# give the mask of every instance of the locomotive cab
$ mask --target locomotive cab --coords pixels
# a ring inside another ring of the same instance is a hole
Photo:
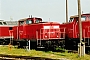
[[[67,39],[66,42],[66,46],[68,46],[75,47],[76,50],[77,48],[77,46],[80,41],[79,40],[79,22],[78,24],[79,19],[78,15],[74,15],[76,16],[71,16],[69,21],[70,22],[66,24],[68,25],[64,25],[67,27],[66,32]],[[83,40],[81,41],[84,41],[87,48],[88,47],[90,46],[90,14],[82,14],[81,17],[82,31],[82,38]],[[68,43],[67,44],[67,42],[68,42]],[[71,45],[68,45],[69,44]],[[66,48],[67,48],[68,47],[66,47]],[[70,47],[70,49],[71,49],[71,48]]]
[[[32,24],[38,23],[42,22],[42,19],[40,18],[25,18],[27,19],[23,19],[19,20],[19,25]]]
[[[32,48],[50,48],[48,47],[52,48],[57,46],[55,45],[60,46],[61,42],[60,27],[59,26],[60,24],[56,22],[42,22],[42,19],[40,18],[24,18],[26,19],[21,19],[17,22],[19,23],[18,26],[14,27],[14,39],[18,41],[15,42],[19,42],[19,44],[21,47],[29,45],[27,44],[29,40],[30,42],[31,49]]]
[[[84,21],[90,21],[90,14],[83,14],[81,15],[81,19],[82,23]],[[71,16],[69,22],[73,22],[74,21],[78,22],[78,17],[79,19],[78,15],[74,15],[76,16]]]

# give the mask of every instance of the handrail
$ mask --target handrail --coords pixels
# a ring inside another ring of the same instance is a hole
[[[63,31],[62,33],[60,30],[60,34],[63,34],[63,37],[60,36],[60,38],[64,38],[65,40],[65,29],[67,28],[59,28],[64,30]]]

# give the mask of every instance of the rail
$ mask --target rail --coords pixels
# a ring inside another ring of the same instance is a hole
[[[33,60],[55,60],[57,59],[53,59],[41,57],[36,57],[26,56],[22,56],[12,55],[0,54],[0,59],[6,60],[4,59],[14,60],[18,60],[19,59],[20,60],[24,60],[22,59],[27,60],[27,59],[30,60],[28,59]],[[58,58],[57,60],[59,60]]]

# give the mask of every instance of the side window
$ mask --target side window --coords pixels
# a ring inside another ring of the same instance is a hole
[[[74,18],[70,18],[69,22],[73,22]]]
[[[0,24],[1,25],[3,25],[1,21]]]
[[[26,20],[26,24],[32,24],[32,20]]]
[[[82,16],[81,19],[81,21],[85,21],[86,20],[86,16]]]
[[[37,23],[39,23],[41,21],[37,19],[36,22]]]
[[[7,23],[5,22],[2,23],[5,25],[7,25]]]
[[[24,23],[24,21],[20,21],[20,25],[23,25]]]

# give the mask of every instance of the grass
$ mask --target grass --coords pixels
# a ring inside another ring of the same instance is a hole
[[[10,50],[8,46],[0,46],[0,54],[4,54],[15,55],[22,56],[26,56],[39,57],[52,58],[56,58],[54,59],[59,58],[64,58],[72,60],[90,60],[90,55],[87,55],[87,54],[83,57],[79,58],[77,53],[71,53],[63,52],[65,53],[58,52],[46,51],[48,52],[43,51],[39,51],[33,50],[28,51],[25,49],[19,49],[12,47]]]

